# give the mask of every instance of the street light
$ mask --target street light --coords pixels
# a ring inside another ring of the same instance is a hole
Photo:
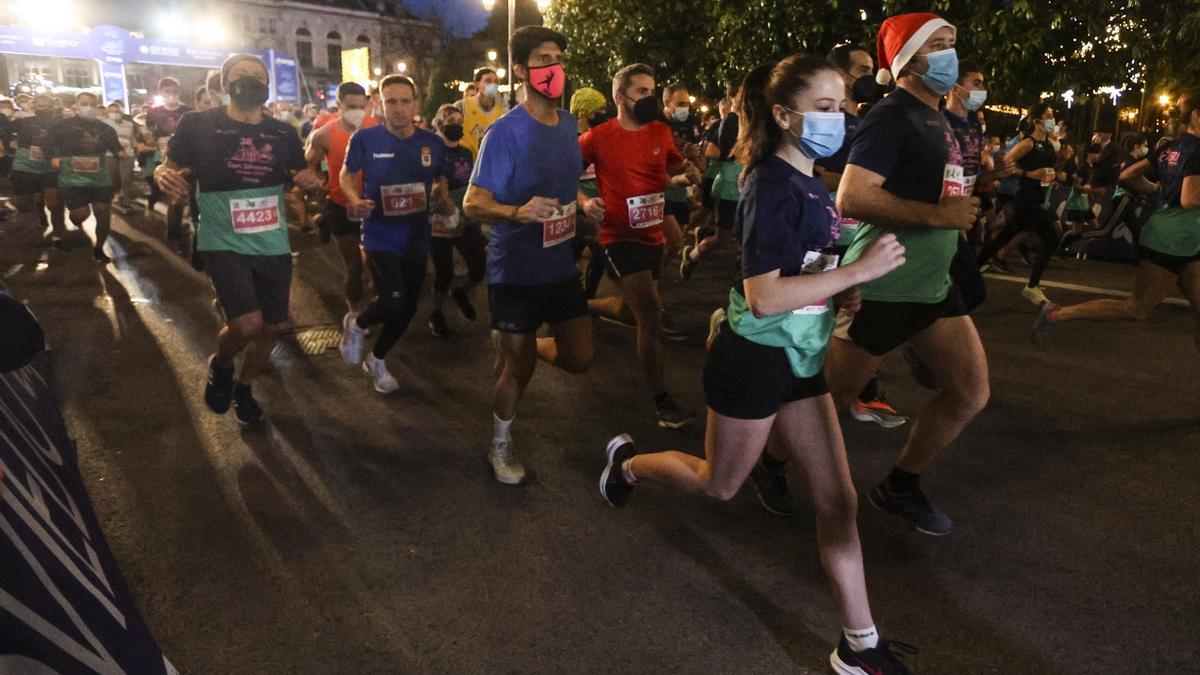
[[[496,50],[489,50],[487,53],[487,57],[489,62],[494,62],[498,59],[498,54]]]
[[[543,13],[547,11],[551,4],[551,0],[537,0],[537,7],[539,11]]]
[[[497,69],[496,74],[499,79],[504,79],[507,73],[506,69],[502,67]]]
[[[396,64],[396,68],[398,72],[403,73],[407,72],[407,63],[402,61]]]
[[[495,0],[483,0],[483,6],[486,12],[491,12],[495,5]]]
[[[382,68],[376,66],[373,70],[375,76],[377,77],[381,75],[382,73]]]
[[[1164,93],[1158,96],[1158,102],[1160,106],[1167,107],[1170,103],[1170,99],[1168,94]]]

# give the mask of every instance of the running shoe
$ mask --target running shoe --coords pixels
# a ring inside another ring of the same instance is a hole
[[[112,262],[112,260],[102,249],[98,247],[93,249],[92,256],[97,263],[104,264],[108,264]]]
[[[681,255],[681,259],[679,271],[680,275],[683,280],[690,280],[695,268],[697,262],[691,259],[690,254],[694,248],[692,245],[685,245],[682,250]]]
[[[875,648],[857,652],[851,650],[844,635],[830,657],[830,663],[833,670],[837,675],[916,675],[891,649],[908,654],[917,654],[917,648],[899,641],[890,641],[880,642]]]
[[[931,504],[918,485],[914,484],[911,488],[897,488],[890,484],[890,480],[884,479],[868,492],[868,501],[878,509],[898,515],[911,522],[919,532],[934,536],[943,536],[951,533],[953,526],[951,519]]]
[[[234,368],[221,368],[216,364],[215,355],[210,356],[208,364],[208,376],[204,394],[205,403],[211,411],[217,414],[223,414],[228,411],[232,402],[234,379]]]
[[[265,416],[253,396],[250,385],[236,384],[233,390],[233,406],[238,423],[244,426],[253,425],[261,422]]]
[[[599,489],[603,498],[613,507],[621,507],[626,504],[634,486],[625,480],[623,469],[624,463],[638,453],[631,437],[627,434],[620,434],[609,441],[606,447],[607,464],[599,479]]]
[[[1049,302],[1045,302],[1040,308],[1032,328],[1031,337],[1032,341],[1038,345],[1042,344],[1046,337],[1054,326],[1056,316],[1059,306]]]
[[[356,316],[353,312],[347,312],[343,319],[343,331],[339,349],[345,362],[351,365],[356,365],[363,361],[363,346],[365,331],[357,325]]]
[[[724,307],[720,307],[711,313],[709,323],[709,330],[705,345],[706,349],[710,349],[713,343],[720,332],[722,327],[726,321],[726,311]]]
[[[516,485],[524,481],[526,473],[524,468],[518,459],[512,447],[511,441],[503,441],[493,440],[488,453],[488,459],[495,477],[499,482],[510,485]]]
[[[923,387],[932,390],[937,390],[939,387],[933,374],[911,345],[906,345],[904,351],[904,357],[909,367],[913,378]]]
[[[662,404],[657,406],[657,423],[659,427],[669,429],[677,429],[681,428],[689,422],[693,417],[693,413],[681,410],[669,395]]]
[[[388,394],[397,390],[399,385],[396,379],[391,375],[386,366],[385,360],[377,358],[372,354],[368,354],[362,365],[364,371],[372,378],[375,390],[381,394]]]
[[[475,321],[477,317],[476,311],[469,299],[468,294],[466,289],[462,287],[453,287],[450,292],[451,298],[455,303],[463,317],[469,321]]]
[[[884,428],[889,429],[901,426],[908,421],[908,417],[901,415],[889,404],[881,400],[871,402],[855,401],[851,407],[851,415],[860,422],[873,422]]]
[[[441,311],[434,311],[430,316],[428,323],[429,330],[434,337],[445,337],[449,331],[444,315]]]
[[[787,517],[795,515],[796,511],[790,493],[787,477],[786,464],[779,464],[773,467],[765,463],[765,454],[760,458],[750,473],[750,477],[760,504],[767,511],[775,515]]]
[[[1022,289],[1022,296],[1034,304],[1039,306],[1050,303],[1050,302],[1046,295],[1042,286],[1037,286],[1033,287],[1027,286]]]
[[[996,257],[992,257],[985,265],[983,271],[996,271],[1008,274],[1014,274],[1013,270],[1006,260]]]

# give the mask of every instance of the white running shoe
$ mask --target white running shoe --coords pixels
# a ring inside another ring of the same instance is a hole
[[[397,390],[399,386],[397,380],[388,372],[384,359],[378,359],[372,354],[368,354],[362,365],[363,369],[374,381],[374,387],[376,391],[382,394],[388,394]]]
[[[1043,287],[1039,286],[1033,287],[1027,286],[1022,289],[1022,296],[1032,303],[1039,306],[1046,303],[1049,303],[1050,301],[1045,294]]]
[[[356,324],[356,315],[352,312],[347,312],[342,321],[343,330],[342,337],[339,345],[339,349],[345,362],[351,365],[356,365],[363,361],[363,346],[365,331]]]
[[[526,472],[513,450],[511,440],[505,441],[493,439],[491,446],[488,453],[488,458],[496,478],[499,482],[510,485],[520,484],[525,478]]]

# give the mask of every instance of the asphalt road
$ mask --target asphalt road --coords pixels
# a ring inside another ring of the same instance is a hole
[[[606,439],[627,430],[645,447],[702,451],[702,430],[658,431],[634,361],[632,330],[598,322],[596,367],[578,378],[540,367],[513,429],[518,449],[533,478],[524,488],[501,486],[486,471],[492,355],[484,316],[473,325],[451,315],[452,338],[436,340],[424,328],[426,306],[388,362],[402,389],[383,398],[332,349],[309,355],[304,348],[331,334],[342,312],[339,265],[333,248],[299,233],[292,311],[300,336],[284,339],[256,388],[270,422],[252,431],[207,411],[200,396],[205,364],[219,324],[207,279],[162,246],[163,224],[140,216],[116,220],[113,265],[97,267],[83,247],[66,252],[46,247],[28,219],[0,223],[0,271],[42,319],[54,351],[54,381],[98,515],[143,613],[171,661],[185,673],[582,672],[822,672],[839,626],[817,555],[811,513],[784,520],[762,512],[748,489],[727,504],[645,488],[620,512],[603,504],[595,489]],[[863,502],[860,524],[873,610],[885,637],[912,642],[922,650],[908,661],[919,673],[1192,673],[1200,671],[1200,366],[1190,309],[1169,303],[1144,324],[1077,324],[1061,327],[1041,349],[1026,338],[1034,313],[1012,279],[995,278],[976,319],[989,354],[992,402],[923,482],[956,523],[954,535],[935,539],[910,531]],[[701,268],[690,283],[668,282],[667,299],[692,342],[668,348],[669,381],[682,405],[703,409],[700,375],[707,315],[723,298],[733,261],[723,258]],[[890,467],[905,434],[845,419],[843,425],[860,495]],[[1122,291],[1132,288],[1132,267],[1056,260],[1047,280]],[[887,361],[882,385],[898,408],[914,412],[926,397],[896,357]],[[1090,291],[1051,289],[1056,302],[1099,297]]]

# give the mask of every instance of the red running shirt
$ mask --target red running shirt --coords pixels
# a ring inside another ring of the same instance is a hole
[[[656,246],[664,244],[662,224],[664,204],[663,192],[668,180],[667,169],[684,161],[676,147],[670,127],[662,122],[652,122],[637,131],[627,131],[615,118],[582,134],[579,139],[584,165],[594,164],[601,198],[605,205],[605,217],[600,225],[597,240],[602,245],[627,242]]]

